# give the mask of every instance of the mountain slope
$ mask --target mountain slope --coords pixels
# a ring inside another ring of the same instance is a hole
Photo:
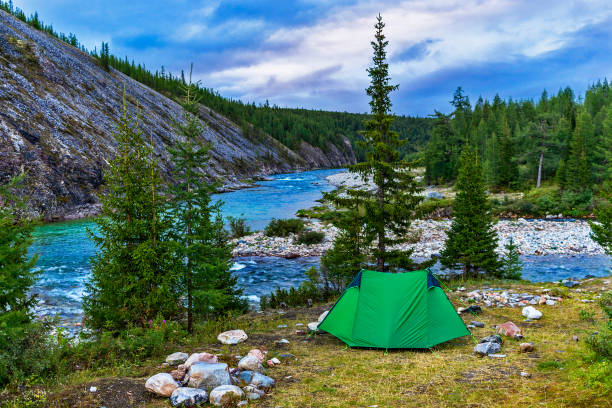
[[[177,141],[172,124],[181,117],[181,107],[173,101],[111,68],[110,73],[103,70],[95,58],[45,33],[31,27],[0,9],[0,183],[23,170],[27,172],[27,186],[22,193],[30,195],[30,211],[49,220],[80,217],[98,212],[98,194],[101,190],[103,169],[114,155],[116,146],[113,136],[116,118],[120,115],[122,94],[125,89],[130,110],[139,108],[142,128],[145,134],[152,136],[160,165],[165,174],[169,174],[170,165],[167,147]],[[338,167],[356,161],[349,140],[342,149],[330,143],[325,151],[303,142],[296,153],[266,134],[257,131],[257,136],[244,135],[241,127],[202,105],[201,116],[208,126],[202,137],[211,144],[211,164],[206,170],[213,177],[223,179],[227,187],[236,186],[244,178],[323,167]]]

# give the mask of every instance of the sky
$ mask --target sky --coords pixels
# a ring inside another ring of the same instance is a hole
[[[492,99],[497,92],[504,99],[537,99],[543,90],[554,94],[562,87],[571,86],[579,96],[592,82],[612,76],[612,0],[577,1],[551,0],[463,0],[354,1],[344,0],[128,0],[13,0],[28,15],[38,10],[40,18],[57,31],[76,34],[81,43],[92,49],[103,41],[109,42],[111,53],[143,63],[154,70],[164,66],[167,72],[179,73],[193,62],[195,79],[224,96],[259,103],[268,102],[282,106],[366,113],[370,109],[365,91],[369,81],[366,70],[371,61],[375,19],[379,12],[385,20],[391,80],[401,86],[392,95],[393,111],[400,115],[425,116],[437,111],[449,112],[453,91],[460,85],[474,103],[479,96]]]

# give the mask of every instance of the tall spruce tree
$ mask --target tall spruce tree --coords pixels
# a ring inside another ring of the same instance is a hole
[[[590,187],[591,175],[588,162],[586,146],[587,142],[591,140],[593,131],[592,123],[590,115],[586,112],[581,112],[576,121],[576,126],[574,130],[570,144],[570,150],[567,164],[566,185],[572,190],[577,191],[581,191]]]
[[[177,317],[181,310],[177,258],[169,238],[172,225],[168,217],[164,216],[165,198],[161,193],[161,182],[151,139],[148,144],[139,126],[139,115],[131,117],[124,92],[123,101],[123,113],[118,123],[118,130],[115,136],[119,152],[104,175],[106,194],[102,195],[102,215],[96,219],[97,230],[90,233],[98,248],[98,252],[92,261],[92,278],[87,287],[89,294],[85,297],[83,306],[89,326],[98,330],[102,329],[117,330],[158,317],[171,318]]]
[[[412,172],[415,163],[404,160],[399,149],[405,143],[391,127],[395,117],[390,113],[391,107],[390,93],[399,87],[391,84],[386,56],[386,48],[388,43],[383,32],[385,26],[379,14],[375,28],[375,40],[371,42],[373,49],[373,66],[367,69],[371,82],[366,91],[370,98],[371,115],[365,123],[365,130],[360,145],[365,151],[366,160],[350,167],[350,171],[358,174],[365,180],[372,179],[375,191],[346,192],[364,212],[363,220],[365,241],[375,242],[373,256],[377,271],[395,270],[399,268],[410,269],[414,267],[414,263],[411,259],[412,250],[402,251],[391,248],[395,245],[405,242],[414,214],[415,209],[422,200],[419,193],[423,189],[417,182]]]
[[[183,121],[176,124],[177,131],[184,138],[171,151],[174,166],[173,177],[176,183],[169,192],[173,196],[169,210],[174,222],[174,238],[179,256],[182,260],[182,281],[185,288],[188,331],[192,332],[194,314],[221,313],[231,309],[244,308],[244,303],[240,299],[241,292],[236,288],[236,279],[231,273],[232,248],[224,231],[223,223],[220,213],[221,201],[213,203],[210,196],[216,189],[217,185],[208,182],[205,170],[209,160],[209,146],[202,143],[201,137],[205,127],[199,118],[199,101],[197,95],[198,85],[191,81],[193,65],[187,82],[184,86],[184,98],[181,104],[184,110]]]
[[[465,276],[471,275],[476,277],[481,270],[494,275],[499,275],[500,269],[500,262],[495,252],[498,240],[496,232],[493,228],[494,221],[491,215],[486,193],[486,187],[481,166],[474,148],[468,143],[462,153],[460,161],[460,168],[456,186],[457,192],[452,210],[453,219],[440,260],[443,266],[447,268],[457,268],[461,265]]]

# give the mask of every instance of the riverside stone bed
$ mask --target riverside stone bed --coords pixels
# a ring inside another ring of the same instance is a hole
[[[591,231],[588,222],[580,220],[565,221],[547,220],[525,220],[520,218],[516,220],[501,220],[495,225],[499,238],[498,251],[502,251],[505,245],[512,237],[521,255],[601,255],[605,253],[602,247],[590,238]],[[333,226],[314,221],[307,224],[308,229],[324,232],[326,237],[322,243],[308,246],[294,244],[295,235],[286,238],[265,236],[261,231],[234,241],[236,246],[233,252],[234,256],[271,256],[292,258],[323,255],[331,247],[338,230]],[[428,258],[439,254],[443,247],[447,231],[451,224],[451,220],[418,220],[412,223],[416,244],[403,245],[399,247],[405,249],[410,248],[414,249],[414,256],[420,258]]]

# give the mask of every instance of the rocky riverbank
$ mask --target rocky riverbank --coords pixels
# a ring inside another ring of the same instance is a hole
[[[602,247],[592,240],[590,236],[591,231],[588,222],[580,220],[561,221],[555,220],[526,220],[520,218],[516,220],[500,220],[495,227],[499,237],[498,251],[503,251],[503,247],[512,238],[518,247],[518,251],[523,255],[601,255],[605,253]],[[267,237],[261,231],[234,241],[236,245],[233,256],[272,256],[290,258],[309,256],[321,256],[330,248],[338,231],[335,227],[319,222],[312,222],[307,225],[310,230],[319,231],[325,233],[325,239],[321,244],[307,245],[296,244],[294,235],[286,238],[278,237]],[[428,258],[439,255],[443,247],[446,236],[446,231],[450,228],[451,220],[416,220],[413,225],[413,243],[401,246],[402,249],[413,249],[415,258]]]

